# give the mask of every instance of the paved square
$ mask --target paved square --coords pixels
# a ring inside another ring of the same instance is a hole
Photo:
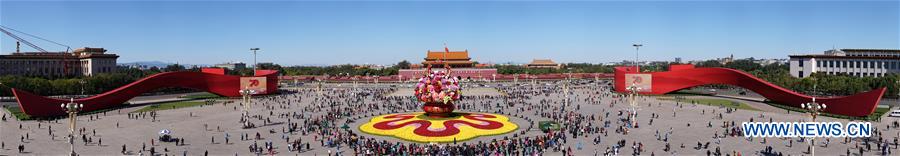
[[[562,86],[541,84],[533,89],[528,83],[517,87],[499,87],[495,84],[486,84],[497,88],[472,89],[458,105],[458,112],[484,112],[504,114],[520,127],[508,134],[481,137],[463,142],[439,144],[412,143],[391,137],[368,135],[359,131],[358,126],[374,116],[390,113],[422,111],[411,96],[393,96],[407,90],[391,87],[385,84],[360,84],[355,89],[348,84],[336,85],[329,84],[322,94],[314,88],[286,89],[284,94],[254,98],[251,112],[256,117],[250,120],[259,127],[242,130],[240,122],[241,108],[239,99],[218,100],[213,105],[158,111],[154,121],[150,113],[127,113],[140,107],[79,116],[75,144],[77,152],[82,155],[119,155],[124,147],[126,155],[149,155],[151,148],[158,155],[228,155],[254,155],[250,148],[264,149],[259,154],[291,155],[364,154],[458,154],[462,155],[487,154],[600,155],[607,153],[625,155],[635,153],[634,147],[642,150],[639,155],[704,155],[718,151],[723,155],[766,155],[760,152],[770,145],[774,152],[786,155],[806,155],[808,144],[796,138],[749,139],[725,133],[740,128],[732,125],[747,121],[807,121],[807,115],[797,113],[738,110],[728,113],[726,108],[662,100],[646,96],[639,97],[637,121],[640,128],[625,129],[627,112],[631,109],[626,100],[613,93],[605,86],[601,87],[593,84],[573,85],[569,97],[572,103],[565,106]],[[0,155],[63,155],[69,152],[69,145],[64,137],[68,134],[67,120],[37,121],[18,121],[10,119],[0,124],[0,135],[3,145]],[[880,155],[878,140],[888,143],[892,153],[897,149],[894,141],[900,132],[897,128],[888,126],[898,118],[885,117],[879,122],[872,122],[878,135],[871,137],[868,146],[862,138],[851,139],[847,144],[843,138],[817,139],[816,153],[820,155],[858,155],[861,148],[865,155]],[[540,121],[556,121],[562,124],[562,131],[550,133],[541,132],[535,124]],[[184,145],[158,141],[158,131],[170,129],[172,137],[185,139]],[[848,120],[820,117],[819,121],[849,122]],[[18,153],[16,147],[24,144],[24,153]],[[271,142],[271,153],[266,146],[267,142]]]

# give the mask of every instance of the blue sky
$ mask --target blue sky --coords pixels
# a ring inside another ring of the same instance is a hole
[[[159,61],[193,64],[211,64],[229,61],[252,62],[251,47],[260,47],[259,62],[271,62],[288,65],[361,63],[390,64],[403,60],[421,61],[427,49],[442,50],[445,41],[452,50],[468,49],[475,61],[492,63],[527,62],[534,58],[549,58],[561,62],[608,62],[634,59],[634,42],[642,43],[641,60],[673,60],[676,56],[687,60],[710,59],[733,54],[737,57],[786,58],[788,54],[819,53],[834,46],[841,48],[900,48],[899,1],[787,1],[687,1],[669,2],[647,1],[540,2],[403,1],[329,2],[305,1],[161,1],[4,1],[0,2],[0,24],[74,47],[104,47],[121,56],[118,62]],[[0,51],[5,54],[15,51],[15,40],[4,35],[0,40]],[[26,37],[47,50],[65,50],[60,46]]]

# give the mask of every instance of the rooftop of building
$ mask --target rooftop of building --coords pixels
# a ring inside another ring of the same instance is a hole
[[[83,48],[78,48],[73,51],[75,53],[91,52],[92,53],[103,53],[107,52],[107,50],[103,48],[99,48],[85,47],[81,47]]]
[[[530,65],[560,65],[549,59],[533,59],[531,63],[528,64]]]
[[[84,48],[79,48],[70,53],[68,52],[17,52],[4,55],[0,55],[0,58],[9,59],[71,59],[94,58],[118,58],[119,56],[115,54],[109,54],[105,53],[107,50],[103,48],[99,48],[83,47]]]
[[[876,52],[874,51],[881,52],[900,52],[900,49],[840,49],[841,51],[848,52]]]
[[[425,60],[437,60],[441,59],[450,60],[468,60],[472,59],[469,56],[468,50],[460,51],[451,51],[447,52],[441,51],[434,51],[428,50],[427,53]]]
[[[846,54],[849,53],[879,52],[900,53],[900,49],[831,49],[823,52],[823,54],[809,54],[789,55],[790,58],[835,58],[858,59],[898,59],[898,56],[869,56],[865,55],[860,57],[860,54]]]
[[[817,54],[807,54],[803,55],[789,55],[790,58],[826,58],[847,59],[895,59],[900,60],[900,57],[888,56],[845,56],[837,55]]]

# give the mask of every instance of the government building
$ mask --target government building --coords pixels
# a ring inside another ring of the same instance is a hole
[[[72,53],[62,52],[17,52],[6,55],[0,55],[0,75],[46,76],[90,76],[101,73],[108,73],[115,72],[117,67],[116,61],[119,56],[115,54],[109,54],[105,48],[95,48],[85,47],[76,49]]]
[[[476,64],[469,56],[468,50],[460,51],[432,51],[428,50],[423,62],[419,65],[411,65],[411,69],[399,69],[399,76],[401,80],[405,81],[417,79],[423,76],[428,65],[432,65],[432,70],[439,71],[443,71],[445,64],[450,66],[452,71],[451,75],[461,77],[462,79],[485,80],[492,80],[497,74],[497,70],[490,68],[483,68],[483,65]]]
[[[796,55],[789,55],[790,74],[795,77],[803,78],[808,77],[813,73],[822,73],[832,75],[846,75],[860,77],[882,77],[888,74],[900,72],[900,50],[894,49],[834,49],[826,51],[822,54]]]
[[[556,63],[550,59],[532,59],[534,60],[530,63],[523,65],[527,68],[545,68],[556,69],[560,69],[564,66],[561,64]]]
[[[223,68],[231,70],[242,70],[246,68],[246,64],[242,62],[229,62],[225,63],[215,64],[214,67],[221,68]]]

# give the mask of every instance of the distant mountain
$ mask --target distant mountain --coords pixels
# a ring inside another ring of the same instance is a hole
[[[118,63],[118,65],[123,66],[142,66],[153,67],[164,68],[169,65],[174,64],[175,63],[171,63],[159,61],[137,61],[139,62],[123,63]]]

